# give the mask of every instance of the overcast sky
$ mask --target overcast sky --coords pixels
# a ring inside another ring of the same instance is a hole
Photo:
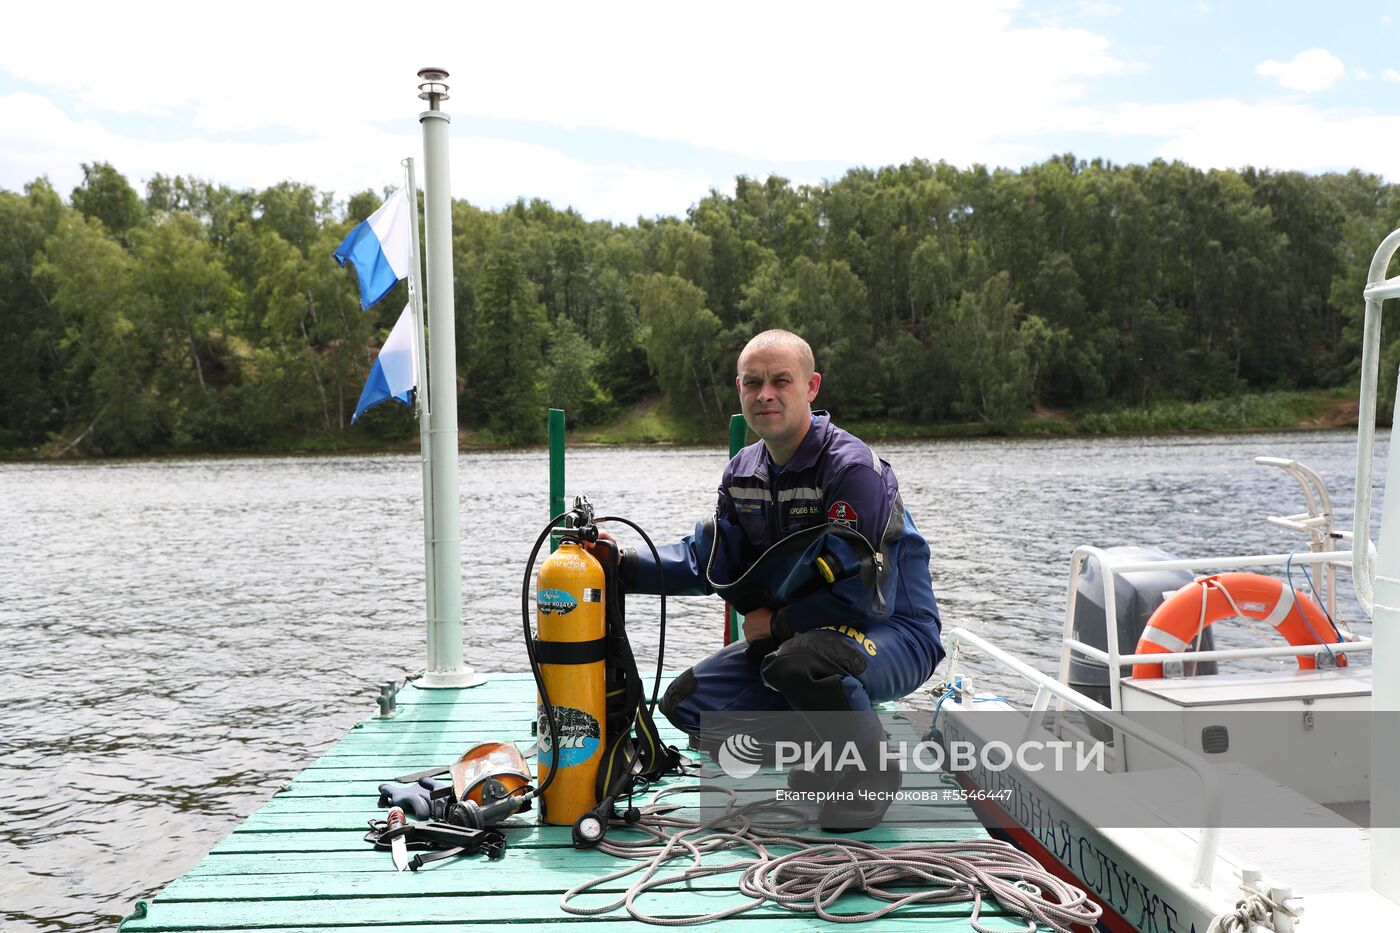
[[[734,176],[779,174],[800,183],[839,178],[847,168],[925,159],[1019,167],[1064,152],[1128,163],[1165,157],[1204,167],[1253,165],[1313,172],[1358,168],[1400,180],[1400,1],[1272,2],[880,2],[528,3],[127,3],[5,3],[0,9],[0,185],[13,190],[43,174],[66,196],[81,177],[80,163],[106,160],[139,186],[154,173],[191,174],[243,189],[293,179],[345,195],[399,184],[401,157],[420,154],[416,70],[430,64],[450,70],[453,196],[495,208],[524,195],[572,206],[588,217],[632,223],[638,216],[681,215],[712,187],[732,192]]]

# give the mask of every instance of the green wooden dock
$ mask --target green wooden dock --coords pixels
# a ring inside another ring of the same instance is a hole
[[[472,855],[435,863],[417,872],[395,872],[388,853],[376,851],[363,840],[370,818],[383,818],[376,786],[392,777],[452,762],[473,742],[511,738],[524,749],[534,742],[529,730],[535,714],[535,687],[528,673],[489,674],[489,683],[472,689],[421,690],[409,683],[398,694],[398,712],[391,718],[368,717],[222,841],[190,872],[170,884],[150,902],[139,902],[120,928],[123,933],[237,930],[311,930],[347,933],[413,933],[517,923],[538,930],[587,927],[598,931],[645,926],[621,911],[601,917],[574,916],[559,909],[560,895],[573,886],[628,864],[600,852],[573,850],[568,827],[536,826],[533,812],[512,817],[508,850],[500,861]],[[738,875],[727,873],[646,895],[639,903],[650,915],[676,917],[720,910],[747,901],[734,888]],[[959,804],[937,812],[925,825],[884,826],[850,837],[889,843],[944,841],[986,837]],[[882,930],[952,931],[969,929],[970,903],[910,907],[874,923]],[[833,924],[766,904],[733,920],[726,929],[762,924],[764,930],[830,928]],[[1023,931],[1026,923],[989,900],[983,907],[982,924],[990,930]],[[840,901],[840,913],[872,910],[883,903],[862,895]],[[579,901],[585,906],[606,903],[627,887],[630,877],[596,894]],[[684,748],[684,736],[662,721],[665,740]]]

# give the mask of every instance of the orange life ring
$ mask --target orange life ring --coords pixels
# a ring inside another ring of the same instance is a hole
[[[1221,619],[1245,616],[1270,624],[1293,646],[1320,644],[1319,638],[1328,637],[1334,642],[1340,641],[1337,630],[1314,601],[1303,592],[1294,597],[1294,589],[1285,581],[1261,574],[1238,572],[1204,577],[1186,585],[1166,599],[1151,616],[1136,646],[1135,654],[1172,653],[1186,651],[1200,629]],[[1163,664],[1137,663],[1132,668],[1133,678],[1162,678]],[[1299,669],[1316,669],[1316,659],[1311,655],[1297,655]],[[1347,666],[1345,655],[1337,654],[1338,666]]]

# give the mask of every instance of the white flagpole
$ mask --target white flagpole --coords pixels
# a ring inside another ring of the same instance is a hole
[[[420,113],[424,147],[428,307],[431,338],[429,376],[433,379],[429,435],[432,464],[433,508],[434,614],[428,621],[428,665],[419,687],[466,687],[485,682],[463,659],[463,626],[458,498],[458,441],[450,181],[448,158],[448,127],[451,119],[440,107],[448,98],[447,71],[437,68],[420,69],[420,98],[428,101],[429,110]]]
[[[411,223],[412,265],[409,276],[410,302],[414,317],[413,328],[417,388],[416,398],[420,427],[420,448],[423,497],[426,598],[427,621],[436,619],[436,594],[434,582],[435,560],[434,514],[432,492],[432,465],[430,435],[430,401],[421,282],[421,258],[415,166],[413,158],[404,159]]]

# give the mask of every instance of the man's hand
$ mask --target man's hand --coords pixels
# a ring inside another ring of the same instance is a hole
[[[617,538],[606,531],[598,530],[598,540],[606,540],[612,542],[614,547],[620,549]],[[581,542],[581,545],[590,555],[597,556],[594,552],[596,547],[596,542]]]
[[[771,622],[774,614],[772,609],[760,608],[752,611],[744,616],[742,630],[746,641],[752,643],[765,639],[771,638]]]

